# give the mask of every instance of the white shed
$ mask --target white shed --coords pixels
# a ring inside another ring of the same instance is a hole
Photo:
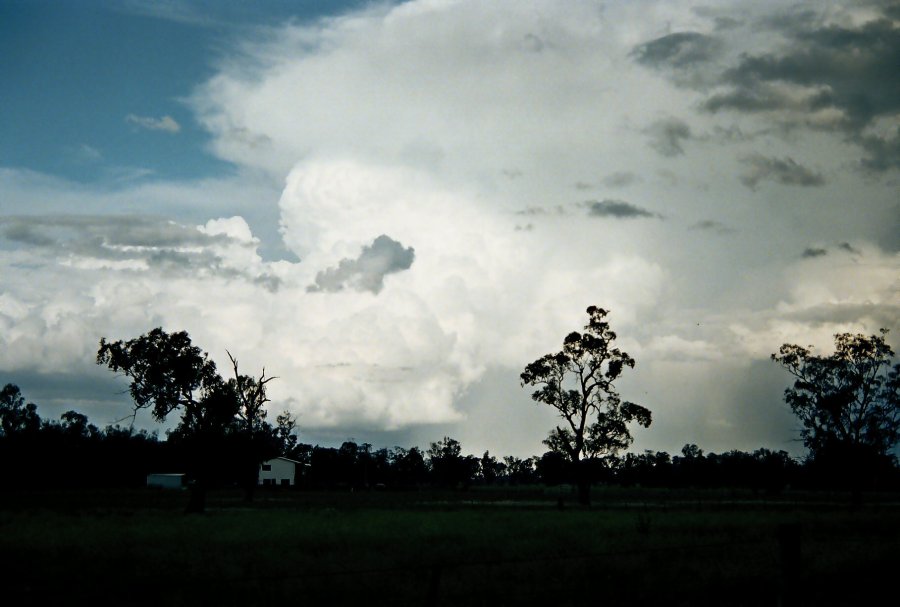
[[[258,484],[262,485],[294,486],[297,480],[298,472],[303,463],[284,457],[277,457],[261,463],[259,472]]]
[[[185,486],[185,474],[181,473],[152,473],[147,475],[147,487],[167,489],[180,489]]]

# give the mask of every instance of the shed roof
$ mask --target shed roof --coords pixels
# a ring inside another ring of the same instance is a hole
[[[276,460],[281,460],[293,463],[295,464],[304,465],[303,462],[280,456],[277,457],[269,459],[262,463],[270,462]]]

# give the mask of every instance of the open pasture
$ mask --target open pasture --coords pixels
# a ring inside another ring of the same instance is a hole
[[[187,494],[175,491],[41,492],[0,494],[0,551],[5,593],[16,605],[66,601],[126,605],[271,605],[313,600],[321,604],[443,605],[592,604],[742,605],[867,604],[883,589],[891,589],[900,535],[900,505],[889,496],[871,497],[863,507],[851,509],[845,495],[786,494],[775,499],[730,492],[598,489],[591,509],[576,507],[569,493],[544,488],[474,489],[457,492],[260,492],[250,505],[235,491],[211,492],[206,515],[184,515]]]

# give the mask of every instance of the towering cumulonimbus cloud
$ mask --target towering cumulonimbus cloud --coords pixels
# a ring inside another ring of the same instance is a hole
[[[93,188],[0,168],[4,197],[31,214],[0,221],[0,371],[99,377],[92,360],[98,339],[130,338],[157,326],[186,331],[218,361],[230,349],[249,371],[263,367],[280,379],[270,384],[273,408],[291,408],[303,428],[361,432],[437,425],[475,434],[482,421],[482,448],[537,453],[548,420],[509,425],[531,404],[516,379],[523,365],[560,346],[565,334],[582,326],[587,305],[606,307],[621,344],[639,363],[623,384],[623,395],[654,410],[654,426],[638,437],[638,447],[677,449],[684,443],[720,435],[724,448],[756,448],[765,436],[788,441],[785,423],[751,423],[746,412],[764,399],[773,411],[780,407],[781,384],[767,357],[786,341],[829,345],[833,332],[898,326],[899,210],[891,180],[896,167],[897,80],[886,75],[896,58],[897,17],[877,2],[799,10],[788,2],[723,2],[701,9],[686,1],[598,3],[575,0],[462,0],[373,5],[326,19],[255,30],[189,98],[195,119],[210,134],[209,150],[238,167],[234,176],[188,183],[147,183],[126,188]],[[263,213],[278,227],[285,255],[277,260],[259,253],[268,244],[257,226]]]
[[[293,334],[305,355],[296,374],[304,388],[291,395],[297,408],[335,423],[351,415],[389,426],[457,419],[454,402],[493,365],[517,367],[525,351],[537,355],[544,346],[555,344],[590,298],[603,299],[620,310],[620,322],[629,320],[624,309],[640,310],[651,305],[662,276],[659,268],[629,254],[608,256],[601,250],[578,257],[572,255],[590,235],[590,227],[574,221],[571,245],[548,248],[529,233],[515,231],[515,216],[464,194],[447,189],[423,173],[407,169],[379,167],[353,161],[302,163],[292,171],[281,199],[284,238],[304,260],[296,268],[298,281],[312,281],[320,287],[295,300],[293,318],[301,311],[307,326]],[[406,268],[388,276],[380,290],[361,288],[324,288],[330,282],[353,285],[366,259],[378,259],[376,277],[388,266]],[[372,230],[388,235],[371,241]],[[321,267],[333,268],[332,274],[322,274]],[[403,243],[415,243],[414,252]]]

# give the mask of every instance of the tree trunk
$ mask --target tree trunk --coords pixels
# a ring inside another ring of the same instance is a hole
[[[591,506],[591,483],[588,466],[584,460],[579,460],[575,462],[574,470],[579,504],[586,506]]]

